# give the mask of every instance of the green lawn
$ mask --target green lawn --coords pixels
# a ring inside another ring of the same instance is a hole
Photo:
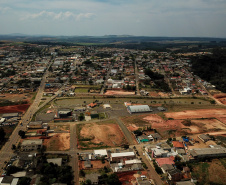
[[[88,90],[90,89],[86,88],[76,88],[75,91],[75,93],[88,93]]]

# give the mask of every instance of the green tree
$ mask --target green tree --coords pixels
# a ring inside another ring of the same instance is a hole
[[[30,185],[31,179],[32,178],[27,177],[23,177],[19,179],[18,185]]]
[[[18,132],[18,134],[21,138],[25,138],[25,131],[21,130]]]

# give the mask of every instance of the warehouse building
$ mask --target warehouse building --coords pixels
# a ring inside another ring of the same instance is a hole
[[[136,157],[134,152],[124,152],[120,153],[111,153],[110,160],[112,162],[120,162],[126,160],[131,160],[136,158]]]
[[[136,113],[140,113],[151,112],[152,111],[148,105],[135,105],[133,106],[128,106],[127,109],[130,114]]]
[[[222,157],[226,157],[226,148],[205,148],[201,149],[193,149],[189,151],[191,156],[195,158],[196,159],[204,158],[209,157],[207,158]]]

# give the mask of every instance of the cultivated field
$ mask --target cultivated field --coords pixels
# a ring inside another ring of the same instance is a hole
[[[78,148],[84,149],[93,148],[101,148],[110,147],[121,146],[122,144],[126,144],[128,143],[119,127],[113,120],[108,120],[110,121],[106,121],[98,123],[92,122],[94,123],[83,124],[77,125],[78,129],[77,128],[78,144]]]

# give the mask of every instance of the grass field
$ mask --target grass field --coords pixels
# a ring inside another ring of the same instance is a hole
[[[75,93],[88,93],[89,88],[76,88],[75,91]]]
[[[226,158],[222,159],[214,159],[210,162],[202,162],[194,164],[193,167],[192,176],[196,178],[198,181],[200,185],[219,184],[225,184],[226,180],[226,175],[225,177],[226,171]]]

